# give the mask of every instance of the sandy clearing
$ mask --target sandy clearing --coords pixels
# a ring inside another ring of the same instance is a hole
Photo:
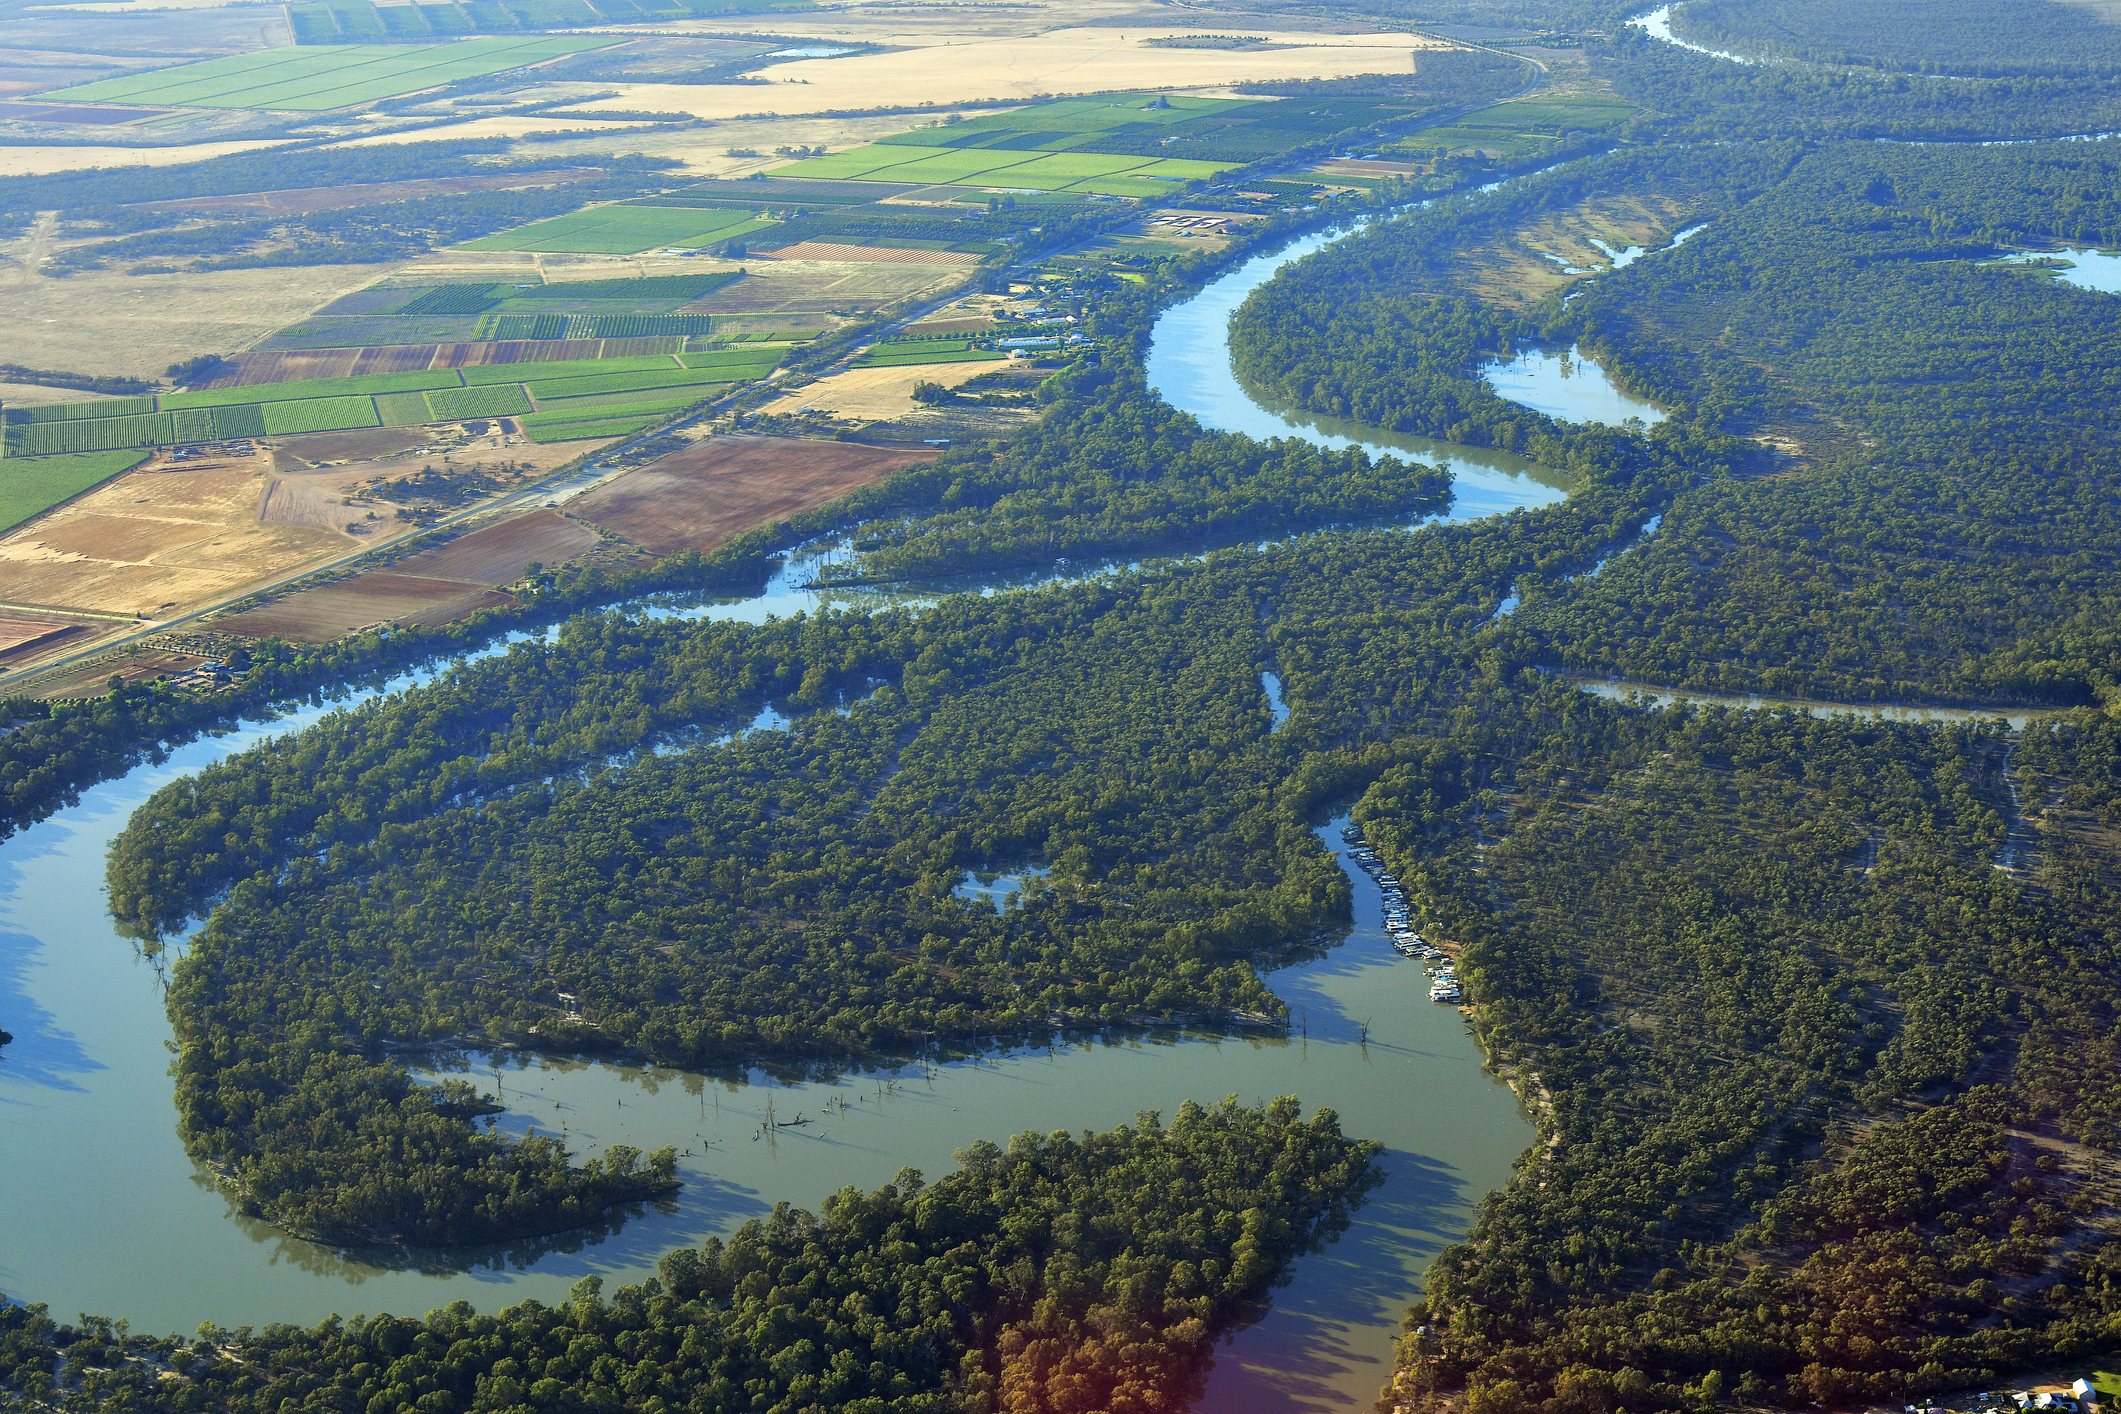
[[[1135,89],[1186,89],[1244,81],[1413,72],[1415,51],[1452,47],[1438,40],[1411,33],[1333,35],[1243,27],[1286,47],[1238,51],[1155,48],[1147,40],[1199,32],[1199,28],[1066,28],[1030,36],[996,36],[961,30],[955,33],[887,33],[872,24],[851,27],[841,36],[897,46],[887,51],[840,58],[791,60],[759,71],[769,85],[722,86],[622,83],[610,106],[682,112],[713,121],[766,112],[792,116],[848,107],[946,105],[983,100],[1027,100],[1039,95]]]
[[[886,420],[902,417],[916,409],[910,395],[917,382],[927,381],[954,388],[982,373],[1008,366],[1004,362],[976,362],[879,368],[855,368],[832,374],[762,407],[761,412],[777,415],[791,414],[805,408],[832,412],[845,419]]]
[[[166,147],[74,146],[42,146],[0,147],[0,176],[37,175],[89,168],[158,167],[184,164],[235,153],[257,151],[284,145],[284,140],[248,140]]]
[[[8,361],[35,367],[140,377],[161,376],[168,365],[205,353],[229,354],[299,321],[310,312],[396,268],[386,265],[307,267],[134,276],[111,271],[86,272],[62,280],[44,277],[12,257],[0,265],[0,301],[9,311]]]

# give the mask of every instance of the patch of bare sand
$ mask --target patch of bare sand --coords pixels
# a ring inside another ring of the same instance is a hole
[[[92,611],[159,615],[202,603],[342,550],[346,538],[308,527],[260,524],[256,513],[270,469],[263,456],[174,471],[161,462],[127,473],[63,508],[0,538],[0,601]]]
[[[923,380],[954,388],[981,374],[1007,365],[990,361],[986,362],[850,369],[834,373],[762,407],[761,412],[781,416],[807,409],[830,412],[842,418],[867,421],[899,419],[917,409],[911,397],[915,385]]]
[[[155,167],[179,165],[242,152],[257,151],[283,145],[285,140],[250,140],[163,147],[86,146],[0,146],[0,176],[39,175],[86,168]]]
[[[240,350],[396,267],[381,265],[308,267],[133,276],[109,271],[88,272],[57,280],[41,275],[18,254],[0,265],[0,302],[8,311],[8,360],[30,366],[142,377],[160,376],[168,365],[205,353],[226,354]]]

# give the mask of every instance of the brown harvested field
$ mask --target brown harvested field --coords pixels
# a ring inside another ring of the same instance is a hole
[[[141,121],[167,115],[171,110],[130,109],[15,102],[0,102],[0,121],[22,121],[102,126]]]
[[[263,350],[237,355],[220,375],[194,385],[199,388],[231,388],[271,382],[344,377],[370,373],[402,372],[621,356],[613,349],[641,341],[582,339],[323,348],[312,350]],[[683,340],[665,339],[662,343],[677,344]]]
[[[962,317],[934,318],[923,320],[907,326],[905,331],[908,336],[935,334],[948,334],[981,332],[997,327],[998,321],[990,315],[967,315]]]
[[[599,358],[602,341],[593,339],[577,340],[544,340],[449,344],[438,346],[432,368],[454,368],[554,361],[566,361]]]
[[[873,447],[849,443],[726,435],[706,438],[581,495],[568,504],[571,513],[615,531],[661,556],[689,549],[708,551],[743,532],[784,519],[882,479],[902,467],[935,459],[938,449]]]
[[[0,602],[151,616],[216,599],[342,550],[345,537],[310,527],[261,523],[256,516],[270,476],[271,460],[261,457],[177,468],[157,462],[127,473],[0,538]]]
[[[356,576],[342,582],[307,591],[232,617],[211,621],[215,629],[254,638],[280,637],[302,642],[325,643],[378,622],[398,622],[437,627],[482,609],[513,603],[512,597],[460,581],[381,572]]]
[[[512,190],[559,185],[599,175],[598,168],[563,168],[531,172],[515,172],[290,190],[238,195],[183,198],[137,204],[137,209],[160,211],[203,211],[274,215],[297,215],[380,202],[498,190]],[[141,110],[98,110],[138,117]],[[34,105],[0,105],[0,117],[6,107],[28,107]]]
[[[748,275],[676,310],[683,314],[786,313],[822,314],[844,309],[871,311],[907,300],[929,298],[965,281],[968,273],[962,268],[929,264],[862,263],[857,264],[780,260],[750,265]]]
[[[525,566],[534,561],[550,567],[571,560],[599,543],[599,538],[591,529],[547,508],[463,536],[442,546],[401,561],[389,572],[395,575],[452,580],[486,587],[512,583],[521,578]]]
[[[358,520],[362,514],[343,504],[343,496],[336,487],[321,486],[311,479],[278,478],[269,483],[258,519],[265,523],[306,526],[337,533],[351,521]]]
[[[398,456],[428,445],[431,436],[421,427],[395,427],[303,434],[274,439],[275,469],[280,471],[305,470],[329,462],[370,460]]]
[[[979,264],[983,257],[974,253],[876,246],[850,245],[806,241],[774,250],[753,251],[756,257],[765,259],[819,261],[830,262],[966,266]]]
[[[77,621],[16,611],[0,611],[0,662],[31,656],[36,652],[50,647],[58,640],[82,632],[87,626]]]
[[[850,368],[827,376],[760,408],[763,413],[783,415],[811,408],[856,420],[888,420],[903,417],[916,409],[911,396],[916,384],[926,381],[953,388],[981,374],[1008,367],[1008,362],[991,361],[861,368]]]
[[[324,266],[130,275],[118,270],[84,271],[60,280],[40,273],[36,262],[49,245],[49,233],[13,243],[0,260],[0,305],[8,315],[8,361],[38,368],[88,369],[104,375],[160,377],[167,366],[199,355],[244,347],[298,321],[323,304],[372,283],[388,266]],[[73,149],[68,168],[93,165],[101,149]],[[0,149],[0,170],[12,155],[28,149]],[[211,154],[187,147],[188,160]]]
[[[1428,170],[1428,164],[1364,159],[1335,159],[1319,163],[1312,170],[1318,174],[1328,176],[1392,177],[1420,175]]]

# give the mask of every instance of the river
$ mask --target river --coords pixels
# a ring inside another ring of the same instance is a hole
[[[555,1301],[587,1273],[614,1285],[647,1277],[660,1254],[765,1213],[781,1198],[811,1206],[842,1185],[877,1186],[908,1165],[939,1176],[962,1146],[1027,1128],[1108,1128],[1147,1108],[1172,1113],[1184,1099],[1301,1097],[1308,1108],[1335,1107],[1350,1133],[1383,1141],[1388,1179],[1331,1249],[1302,1260],[1268,1316],[1224,1346],[1201,1409],[1217,1414],[1260,1409],[1365,1411],[1389,1373],[1398,1318],[1434,1253],[1463,1234],[1481,1195],[1502,1184],[1533,1132],[1511,1093],[1488,1074],[1459,1013],[1429,1001],[1424,970],[1388,948],[1376,885],[1344,863],[1356,887],[1355,926],[1339,947],[1270,978],[1295,1020],[1288,1033],[1226,1038],[1175,1031],[1066,1041],[941,1065],[917,1063],[819,1082],[752,1073],[728,1077],[521,1057],[462,1056],[452,1063],[501,1093],[506,1128],[563,1133],[577,1154],[615,1142],[679,1148],[684,1189],[670,1200],[601,1227],[508,1247],[454,1252],[417,1267],[297,1240],[237,1213],[175,1135],[163,964],[116,933],[102,904],[105,853],[135,808],[163,785],[266,738],[311,724],[328,708],[312,707],[188,745],[91,790],[74,806],[0,844],[0,1021],[18,1037],[0,1060],[0,1136],[9,1167],[9,1240],[0,1251],[0,1291],[70,1318],[82,1311],[127,1318],[138,1329],[187,1331],[206,1319],[230,1326],[387,1310],[417,1314],[462,1297],[487,1311],[527,1297]],[[1152,382],[1209,426],[1442,461],[1458,476],[1451,520],[1556,502],[1560,479],[1519,458],[1280,413],[1251,401],[1229,370],[1227,314],[1282,263],[1327,243],[1327,233],[1244,263],[1159,319],[1150,364]],[[821,606],[806,583],[816,563],[791,560],[759,597],[676,612],[752,620]],[[1017,880],[967,881],[966,893],[1002,901]],[[775,1119],[811,1122],[754,1139],[770,1108]],[[770,716],[758,728],[803,731],[803,723]],[[1328,849],[1340,850],[1335,822],[1318,833]],[[1278,706],[1279,679],[1261,684]]]

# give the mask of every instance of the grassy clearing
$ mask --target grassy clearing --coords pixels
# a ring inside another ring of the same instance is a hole
[[[696,247],[706,245],[773,224],[756,220],[750,211],[700,208],[612,205],[577,212],[464,244],[464,250],[609,254],[632,254],[663,246]]]
[[[7,531],[37,515],[142,463],[150,453],[136,449],[64,455],[0,463],[0,531]]]
[[[519,38],[474,39],[433,45],[347,44],[278,49],[227,57],[94,83],[49,97],[72,102],[215,108],[246,108],[322,111],[394,97],[458,80],[512,69],[621,42],[612,36],[531,36]]]

